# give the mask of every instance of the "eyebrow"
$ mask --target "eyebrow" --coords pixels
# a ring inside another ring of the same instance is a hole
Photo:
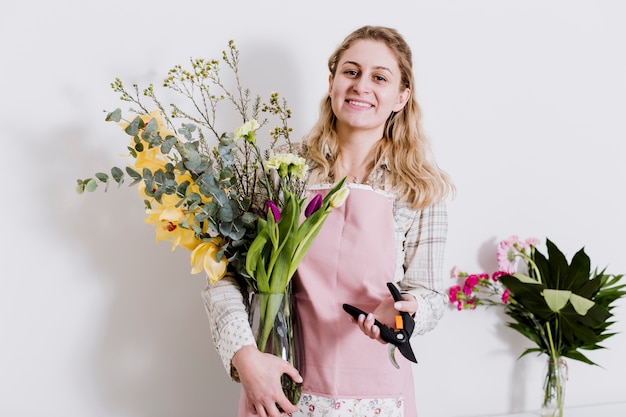
[[[375,66],[374,69],[380,70],[384,70],[392,74],[394,74],[393,73],[390,68],[383,66]],[[349,64],[354,65],[358,67],[362,67],[361,66],[359,63],[352,61],[345,61],[340,65],[343,66]]]

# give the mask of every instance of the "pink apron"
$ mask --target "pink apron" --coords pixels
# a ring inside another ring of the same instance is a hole
[[[332,211],[302,262],[294,279],[294,291],[297,310],[300,318],[304,345],[304,367],[300,371],[303,377],[303,398],[306,393],[331,398],[360,399],[399,398],[404,405],[404,417],[416,417],[411,363],[396,350],[396,357],[401,369],[394,368],[388,359],[387,346],[365,336],[342,308],[342,303],[348,303],[370,312],[385,298],[390,296],[386,283],[393,281],[396,255],[395,248],[392,200],[368,187],[353,187],[344,205]],[[308,193],[310,198],[318,191]],[[240,403],[240,416],[244,408]]]

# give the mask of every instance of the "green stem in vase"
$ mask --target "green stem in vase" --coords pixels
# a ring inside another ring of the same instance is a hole
[[[257,339],[257,345],[260,351],[266,352],[267,343],[275,323],[276,317],[283,301],[285,294],[283,293],[274,293],[272,294],[259,294],[260,316],[260,326],[261,330]]]

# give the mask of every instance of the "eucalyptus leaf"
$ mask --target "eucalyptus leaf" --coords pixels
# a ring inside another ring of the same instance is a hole
[[[75,190],[76,193],[79,194],[83,194],[85,190],[85,183],[82,181],[81,180],[77,180],[77,184]]]
[[[113,167],[111,170],[111,175],[114,180],[119,184],[122,184],[123,182],[124,175],[123,171],[119,168],[117,167]]]
[[[97,187],[97,182],[93,179],[89,178],[85,184],[85,189],[89,192],[93,192]]]
[[[169,154],[172,149],[177,142],[177,138],[175,136],[169,135],[167,135],[161,146],[161,152],[164,154]]]
[[[139,173],[131,167],[126,167],[126,173],[134,180],[141,180],[142,178],[141,174]]]
[[[95,174],[95,177],[99,180],[104,183],[107,183],[109,178],[109,176],[105,173],[99,172]]]
[[[105,119],[107,121],[120,122],[122,113],[120,108],[116,108],[113,112],[108,113]]]
[[[134,136],[138,135],[139,131],[139,129],[144,127],[144,123],[141,117],[140,116],[136,116],[128,125],[125,129],[125,132],[130,136]]]

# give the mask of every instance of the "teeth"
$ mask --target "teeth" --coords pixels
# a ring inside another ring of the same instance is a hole
[[[350,104],[361,107],[371,107],[371,105],[366,103],[352,101],[348,101]]]

